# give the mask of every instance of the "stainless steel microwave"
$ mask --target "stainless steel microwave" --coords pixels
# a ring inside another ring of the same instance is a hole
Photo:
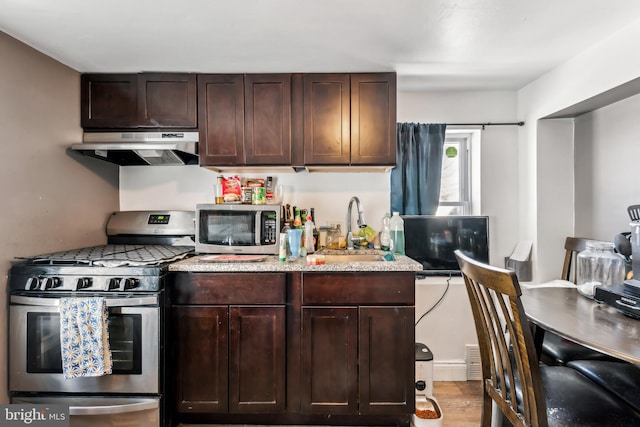
[[[199,253],[230,254],[277,254],[279,245],[279,235],[281,216],[281,207],[277,205],[216,204],[197,204],[196,209],[196,238],[195,251]]]

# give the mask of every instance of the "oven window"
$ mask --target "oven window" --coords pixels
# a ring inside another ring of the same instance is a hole
[[[27,373],[62,373],[62,368],[60,334],[60,316],[56,313],[45,313],[29,312],[27,316]],[[138,314],[122,314],[110,313],[108,320],[109,344],[112,355],[112,373],[129,375],[142,373],[141,367],[142,315]]]
[[[255,246],[256,242],[255,232],[256,228],[256,215],[255,211],[202,211],[200,218],[200,242],[208,244],[231,246]]]

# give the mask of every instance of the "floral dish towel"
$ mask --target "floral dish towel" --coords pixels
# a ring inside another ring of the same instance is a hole
[[[107,322],[108,314],[104,298],[98,297],[88,298],[62,298],[60,304],[60,334],[63,372],[66,379],[81,377],[90,377],[111,374],[112,370],[111,353],[109,347]]]

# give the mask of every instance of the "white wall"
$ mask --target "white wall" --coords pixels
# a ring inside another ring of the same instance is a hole
[[[575,154],[576,234],[611,241],[617,233],[631,231],[629,225],[630,219],[627,213],[627,206],[640,204],[639,166],[640,146],[638,139],[640,132],[640,94],[632,97],[579,117],[575,121]]]
[[[519,129],[515,126],[487,126],[480,134],[480,161],[473,166],[481,169],[473,171],[475,191],[480,185],[480,210],[473,213],[490,216],[490,262],[498,266],[504,266],[504,257],[509,255],[518,241],[518,172],[517,167],[518,149],[517,138]],[[416,340],[427,345],[434,353],[434,380],[466,380],[466,344],[478,344],[467,294],[461,278],[453,278],[445,295],[447,280],[441,277],[418,280],[416,290],[416,321],[445,294],[444,298],[440,304],[420,321],[416,328]],[[516,114],[516,93],[507,91],[485,92],[399,92],[398,97],[398,122],[453,123],[517,122],[521,119]]]
[[[277,185],[282,185],[284,190],[283,203],[304,208],[314,207],[319,226],[339,222],[345,228],[349,199],[356,195],[362,203],[366,220],[374,229],[379,230],[383,214],[389,211],[389,173],[300,173],[273,173]],[[145,167],[121,167],[120,203],[123,210],[149,209],[176,209],[193,210],[198,203],[213,203],[213,189],[218,173],[196,166]],[[239,174],[248,177],[264,177],[268,172]],[[232,175],[226,172],[225,176]]]
[[[582,224],[580,230],[575,228],[582,220],[585,211],[576,209],[576,202],[581,208],[586,196],[582,195],[580,200],[574,200],[574,171],[573,138],[565,128],[555,134],[548,124],[540,123],[540,119],[589,99],[640,77],[640,56],[632,54],[640,43],[640,25],[635,24],[625,28],[564,63],[522,89],[518,91],[518,115],[528,123],[520,132],[518,166],[520,171],[518,191],[520,195],[519,215],[521,222],[519,229],[520,238],[533,240],[534,244],[534,281],[544,281],[556,278],[561,267],[562,246],[557,243],[566,236],[576,235],[578,231],[589,232]],[[546,196],[550,194],[558,201],[562,201],[561,205],[550,204]],[[547,165],[551,161],[553,165],[562,164],[561,168],[551,170]],[[613,206],[601,206],[602,210],[611,208],[610,212],[614,214]],[[634,174],[630,168],[627,178],[633,180]],[[538,126],[544,126],[543,134],[538,132]],[[620,130],[611,128],[610,133],[615,134]]]
[[[490,259],[492,264],[504,267],[504,257],[509,255],[518,241],[518,174],[516,161],[518,157],[518,126],[488,126],[481,132],[480,171],[473,171],[481,178],[472,182],[472,186],[480,185],[481,203],[481,210],[475,214],[490,215]],[[454,123],[519,122],[516,112],[516,93],[507,91],[485,92],[441,92],[398,92],[398,122],[444,123]]]

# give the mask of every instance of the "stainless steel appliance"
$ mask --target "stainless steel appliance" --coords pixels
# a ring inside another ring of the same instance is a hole
[[[71,149],[91,157],[124,166],[133,165],[187,165],[198,164],[198,153],[197,148],[199,137],[198,132],[168,132],[146,131],[144,132],[95,132],[85,133],[83,137],[83,143],[72,145]]]
[[[9,278],[9,390],[12,403],[55,404],[70,404],[71,426],[114,425],[125,425],[162,426],[166,417],[164,401],[166,385],[163,381],[166,319],[164,280],[169,262],[194,254],[194,211],[129,211],[112,213],[107,223],[108,243],[103,245],[29,257],[13,264]],[[65,379],[62,372],[59,305],[64,297],[100,296],[104,298],[108,311],[109,344],[113,362],[113,369],[110,375]]]
[[[198,204],[196,210],[196,240],[195,251],[201,253],[266,254],[277,255],[279,246],[279,236],[281,216],[281,207],[277,205],[212,204]]]

